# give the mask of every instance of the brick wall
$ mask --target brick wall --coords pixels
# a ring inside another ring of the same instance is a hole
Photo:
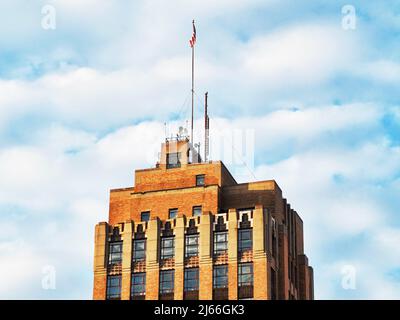
[[[237,184],[222,162],[190,164],[184,158],[180,168],[166,169],[164,155],[168,151],[164,144],[161,163],[155,168],[135,171],[135,187],[112,190],[110,194],[109,219],[108,223],[99,223],[96,227],[95,239],[94,280],[93,299],[105,299],[108,268],[107,263],[108,243],[111,239],[113,227],[118,226],[123,242],[123,264],[111,271],[122,276],[121,299],[130,299],[131,276],[132,270],[146,272],[146,299],[158,299],[160,269],[175,268],[175,299],[183,299],[183,279],[185,265],[199,267],[199,298],[212,300],[213,296],[213,263],[228,263],[229,287],[229,299],[238,299],[237,275],[239,262],[237,231],[239,224],[239,209],[252,208],[253,238],[253,251],[246,255],[246,259],[253,262],[254,292],[254,299],[271,299],[271,267],[276,271],[277,298],[282,299],[296,298],[313,299],[313,272],[304,253],[303,236],[303,222],[299,216],[282,197],[282,191],[274,180]],[[194,206],[202,206],[202,217],[196,219],[199,235],[199,256],[188,261],[184,259],[184,236]],[[162,229],[171,208],[178,208],[178,217],[171,221],[175,239],[175,257],[165,265],[161,263],[159,254]],[[228,248],[227,255],[213,259],[213,231],[216,221],[215,215],[221,212],[227,212]],[[147,239],[146,261],[140,264],[132,264],[132,243],[139,224],[142,225]],[[272,218],[276,224],[276,256],[272,256]],[[205,174],[205,186],[196,186],[196,178],[197,174]],[[141,215],[143,211],[150,211],[151,221],[140,223]],[[289,279],[292,265],[296,275]],[[187,147],[183,144],[178,147],[184,151]]]

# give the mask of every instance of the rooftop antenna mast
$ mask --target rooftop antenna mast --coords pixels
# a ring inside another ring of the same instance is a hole
[[[205,135],[204,154],[204,162],[207,162],[207,159],[209,155],[209,126],[208,107],[208,92],[206,92],[205,95]]]
[[[195,22],[193,19],[192,23],[193,27],[193,33],[191,38],[189,42],[192,49],[192,86],[191,90],[192,98],[191,104],[192,102],[191,109],[191,132],[190,141],[192,145],[193,143],[193,132],[194,112],[194,48],[196,41],[196,33]]]

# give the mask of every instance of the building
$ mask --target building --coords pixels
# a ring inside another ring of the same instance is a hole
[[[111,190],[110,194],[109,221],[97,224],[95,230],[94,285],[93,299],[146,299],[150,300],[181,299],[229,300],[242,299],[313,299],[313,269],[309,265],[303,246],[303,221],[282,196],[282,191],[274,180],[238,184],[221,161],[202,162],[186,137],[163,142],[160,160],[154,168],[135,171],[135,187]]]

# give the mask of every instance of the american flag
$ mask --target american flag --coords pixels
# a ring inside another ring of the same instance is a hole
[[[193,48],[196,42],[196,30],[194,21],[194,19],[192,23],[193,25],[193,33],[191,39],[189,40],[190,46],[191,47]]]

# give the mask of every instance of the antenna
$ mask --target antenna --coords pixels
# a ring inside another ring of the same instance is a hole
[[[199,163],[200,157],[200,142],[196,143],[194,145],[195,148],[198,148],[197,153],[197,158],[196,163]]]
[[[190,137],[192,145],[193,143],[193,136],[194,116],[194,67],[195,65],[194,60],[195,56],[194,53],[194,49],[196,41],[196,33],[195,22],[193,19],[192,23],[193,27],[193,32],[192,36],[190,40],[190,44],[192,51],[192,84],[191,91],[192,95],[191,112],[191,135]]]
[[[206,92],[205,95],[205,135],[204,154],[204,162],[207,162],[207,158],[209,154],[209,126],[208,107],[208,92]]]

